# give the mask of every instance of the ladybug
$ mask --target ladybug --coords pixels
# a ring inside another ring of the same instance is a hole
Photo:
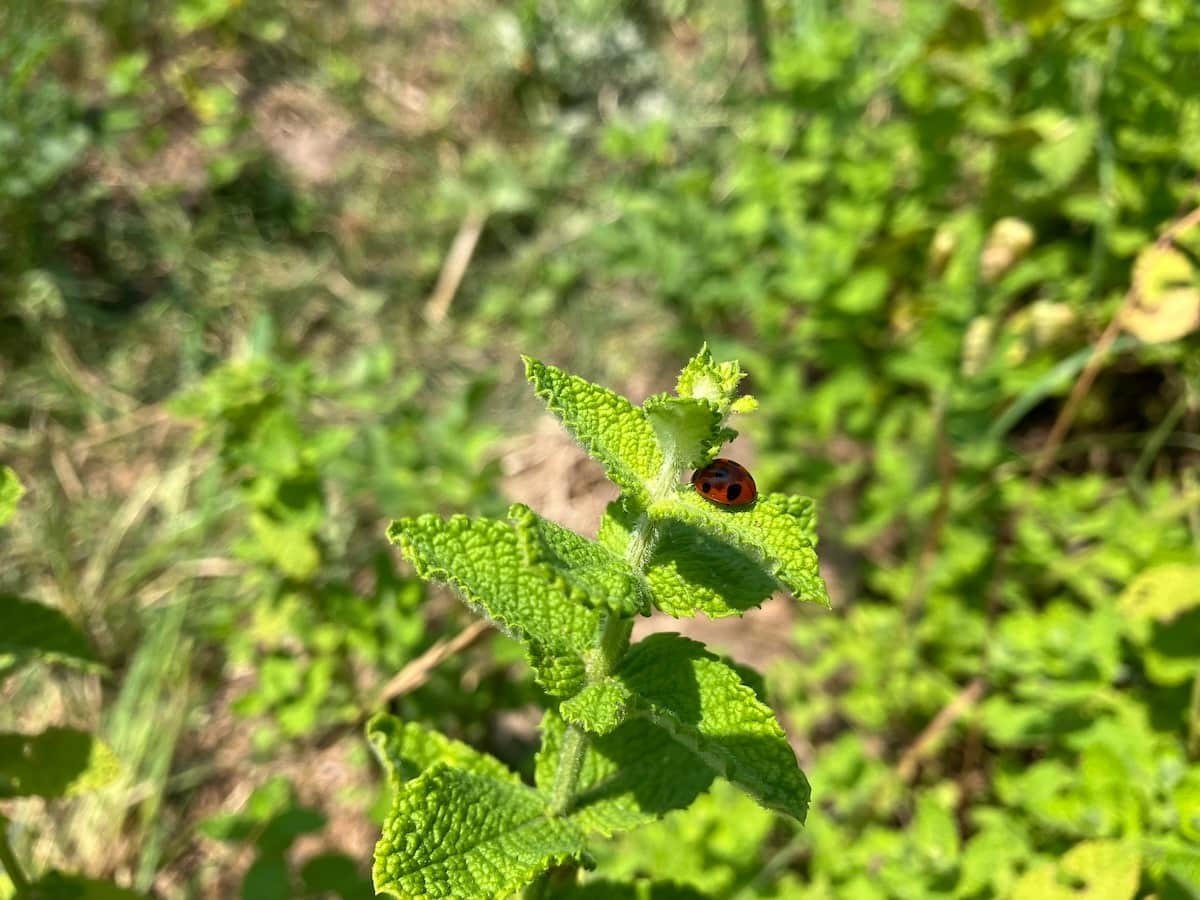
[[[757,488],[751,475],[742,465],[729,459],[718,458],[693,474],[691,481],[697,492],[706,498],[718,504],[734,506],[743,506],[754,502],[757,497]]]

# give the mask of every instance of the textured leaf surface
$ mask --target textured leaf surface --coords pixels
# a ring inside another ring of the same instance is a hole
[[[582,831],[566,818],[547,818],[545,800],[536,790],[520,784],[454,768],[441,761],[398,789],[376,850],[373,873],[376,890],[404,898],[501,898],[525,885],[544,869],[581,856],[584,852]]]
[[[87,640],[79,629],[59,610],[33,601],[11,596],[0,596],[0,658],[11,656],[21,660],[38,659],[98,670],[101,666]]]
[[[643,407],[666,457],[690,468],[703,467],[716,456],[722,444],[736,437],[736,432],[722,426],[724,416],[716,404],[707,400],[674,397],[664,394],[647,398]]]
[[[442,762],[454,768],[520,784],[520,778],[500,761],[465,744],[413,722],[404,722],[392,715],[381,713],[374,716],[367,724],[368,738],[377,756],[387,771],[391,782],[396,786],[412,779],[438,762]]]
[[[38,734],[0,733],[0,797],[34,796],[57,797],[77,794],[97,789],[111,782],[119,772],[119,762],[108,746],[89,733],[73,729],[55,727]]]
[[[562,589],[572,601],[596,607],[604,607],[626,615],[649,611],[651,600],[649,588],[644,578],[636,574],[624,559],[598,543],[591,541],[540,516],[521,503],[510,508],[509,514],[522,538],[522,547],[531,565],[548,567],[547,580],[561,579]]]
[[[713,405],[723,417],[731,411],[744,412],[751,410],[757,405],[751,396],[737,397],[737,387],[745,375],[737,361],[717,363],[706,345],[685,365],[677,381],[676,392],[680,398],[700,400]]]
[[[607,678],[589,685],[569,700],[563,702],[558,709],[566,721],[578,725],[590,733],[601,735],[610,733],[626,720],[628,703],[631,698],[629,690],[617,679]]]
[[[646,575],[658,606],[673,615],[687,615],[698,609],[713,617],[738,614],[762,602],[777,586],[789,590],[797,599],[829,606],[827,591],[818,570],[812,500],[773,493],[764,495],[753,505],[740,508],[723,507],[710,502],[689,489],[682,488],[668,499],[654,504],[649,511],[663,531]],[[609,530],[622,527],[618,512],[607,525]]]
[[[570,697],[579,691],[586,682],[586,665],[582,656],[577,654],[563,654],[546,648],[535,642],[530,642],[527,649],[529,661],[539,683],[553,697]]]
[[[7,524],[14,514],[18,503],[24,492],[24,488],[13,470],[7,466],[0,466],[0,526]]]
[[[583,829],[608,835],[656,820],[668,812],[689,806],[710,784],[715,774],[704,761],[662,729],[643,719],[628,721],[607,736],[590,738],[585,754],[573,810],[569,818]],[[565,725],[559,715],[548,713],[542,722],[542,746],[536,759],[536,781],[543,790],[550,790],[556,773]]]
[[[588,648],[596,632],[599,612],[570,601],[560,580],[549,577],[549,569],[528,567],[516,528],[503,522],[455,516],[448,520],[428,515],[415,519],[404,519],[393,522],[388,531],[389,538],[399,544],[422,578],[446,582],[458,589],[467,601],[505,631],[553,654],[578,654]]]
[[[645,579],[650,588],[653,603],[660,610],[676,617],[690,616],[699,610],[714,619],[743,613],[747,610],[758,606],[781,588],[780,583],[765,573],[758,558],[697,527],[685,523],[668,521],[659,524],[660,534],[648,562]],[[615,552],[627,545],[637,514],[630,511],[621,500],[611,503],[601,523],[598,540]]]
[[[601,462],[611,480],[644,504],[648,495],[646,486],[658,477],[663,467],[664,459],[653,429],[643,411],[618,394],[528,357],[524,357],[527,377],[550,409],[593,458]]]
[[[650,719],[700,756],[715,771],[743,789],[763,805],[804,822],[811,790],[783,731],[772,712],[725,662],[705,649],[703,645],[679,635],[666,633],[649,636],[632,648],[615,674],[634,696],[634,705],[644,710]]]
[[[737,547],[716,538],[699,528],[681,522],[672,522],[662,525],[661,536],[651,560],[647,575],[656,606],[665,613],[677,617],[690,616],[699,611],[714,619],[743,613],[760,605],[782,586],[764,572],[758,559]]]

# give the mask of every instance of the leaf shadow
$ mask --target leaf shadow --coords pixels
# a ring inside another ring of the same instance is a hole
[[[764,572],[763,563],[744,550],[690,523],[674,521],[665,525],[651,560],[651,566],[668,566],[683,583],[688,595],[717,598],[732,611],[743,612],[758,607],[782,586]],[[669,613],[690,614],[691,610],[668,610]],[[697,603],[696,608],[704,609],[702,603]]]

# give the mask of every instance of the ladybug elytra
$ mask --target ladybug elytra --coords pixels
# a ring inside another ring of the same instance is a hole
[[[707,499],[723,505],[741,506],[753,503],[757,496],[757,490],[754,480],[748,471],[738,463],[724,458],[716,458],[708,465],[696,471],[693,475],[691,481],[697,492]]]

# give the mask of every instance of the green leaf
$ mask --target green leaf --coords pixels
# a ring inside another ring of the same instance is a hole
[[[703,401],[715,407],[722,419],[731,412],[749,412],[757,405],[751,396],[737,397],[737,387],[745,376],[736,360],[717,364],[705,344],[699,353],[686,364],[677,381],[676,392],[680,398]]]
[[[1158,565],[1142,572],[1127,586],[1119,601],[1126,632],[1134,643],[1140,647],[1148,676],[1155,684],[1166,685],[1182,684],[1193,679],[1200,668],[1200,646],[1194,637],[1200,630],[1200,566],[1182,563]]]
[[[1095,148],[1098,124],[1093,117],[1072,118],[1055,109],[1040,109],[1024,118],[1026,123],[1041,136],[1042,142],[1033,148],[1030,154],[1030,162],[1043,175],[1048,188],[1057,189],[1064,187],[1076,177],[1091,156]]]
[[[457,769],[519,784],[519,776],[494,757],[480,752],[466,744],[452,739],[413,722],[404,722],[392,715],[379,712],[367,724],[367,735],[372,747],[388,774],[389,782],[397,786],[418,776],[427,769],[440,762]]]
[[[670,522],[662,525],[659,541],[651,558],[646,577],[650,585],[656,606],[665,613],[677,617],[688,617],[699,611],[714,619],[743,613],[760,605],[780,589],[779,583],[765,573],[757,558],[701,529],[682,522]]]
[[[6,525],[15,513],[18,502],[26,491],[15,473],[9,466],[0,466],[0,526]]]
[[[1176,786],[1173,795],[1173,802],[1178,819],[1178,831],[1184,837],[1200,845],[1200,765],[1196,765],[1186,774]]]
[[[959,860],[959,832],[953,813],[953,805],[933,791],[928,791],[918,796],[911,830],[915,845],[936,871],[946,871],[955,867]]]
[[[563,654],[545,647],[535,642],[530,642],[526,648],[529,662],[535,673],[538,683],[553,697],[571,697],[585,686],[587,673],[585,661],[580,654]]]
[[[1141,572],[1127,585],[1118,602],[1119,608],[1138,637],[1144,640],[1147,634],[1145,627],[1152,622],[1169,623],[1185,612],[1200,605],[1200,565],[1181,563],[1171,563],[1155,566]]]
[[[607,547],[587,539],[540,516],[522,504],[514,504],[508,512],[520,536],[527,561],[533,566],[543,567],[548,580],[561,579],[562,590],[572,601],[595,607],[604,607],[620,614],[648,613],[651,602],[650,588],[641,576],[637,575],[623,557],[611,552]]]
[[[575,682],[563,678],[563,671],[581,671],[580,655],[589,649],[596,633],[600,612],[573,602],[565,593],[566,584],[546,567],[529,568],[516,527],[498,521],[455,516],[447,521],[430,514],[418,518],[393,521],[387,533],[414,565],[420,578],[452,584],[464,597],[467,603],[508,633],[527,644],[533,664],[552,662],[554,672],[547,672],[544,685],[569,688]]]
[[[702,759],[662,729],[643,719],[627,721],[611,733],[588,740],[570,819],[583,829],[608,835],[656,820],[668,812],[689,806],[710,784],[715,774]],[[556,713],[548,712],[542,721],[542,746],[536,758],[535,774],[538,786],[545,792],[551,789],[558,766],[565,723]]]
[[[1132,900],[1138,889],[1141,865],[1140,854],[1135,844],[1111,840],[1094,840],[1077,844],[1058,861],[1044,864],[1026,873],[1017,883],[1011,896],[1015,900]]]
[[[618,394],[528,357],[523,357],[527,377],[537,393],[590,455],[601,463],[612,481],[644,505],[649,495],[647,486],[660,477],[664,464],[664,457],[645,412]]]
[[[759,606],[782,587],[779,582],[765,573],[759,557],[712,535],[707,531],[684,522],[668,521],[660,524],[658,539],[648,562],[645,578],[650,587],[654,605],[663,612],[676,617],[692,616],[698,610],[713,619],[736,615]],[[601,523],[599,541],[614,550],[627,544],[638,514],[628,509],[619,499],[610,505]]]
[[[15,896],[13,900],[143,900],[144,895],[121,887],[109,881],[89,878],[81,875],[68,874],[53,870],[44,875],[35,883]]]
[[[0,660],[14,656],[18,663],[34,660],[60,663],[90,670],[98,670],[103,668],[82,632],[59,610],[36,602],[13,596],[0,595]]]
[[[682,614],[679,603],[687,589],[695,589],[699,600],[694,606],[710,614],[725,615],[745,611],[744,601],[762,593],[763,584],[752,581],[746,587],[730,586],[738,593],[722,611],[723,583],[732,580],[727,572],[723,578],[721,564],[737,565],[737,575],[750,576],[749,568],[729,554],[730,549],[748,556],[797,599],[829,606],[828,594],[818,570],[812,500],[775,493],[764,495],[748,507],[723,507],[712,503],[689,489],[681,488],[668,498],[653,504],[647,512],[660,524],[682,523],[707,536],[712,544],[725,545],[723,551],[707,545],[699,536],[682,534],[677,554],[666,539],[658,545],[663,550],[653,558],[648,576],[652,589],[661,586],[668,590],[662,598],[655,594],[656,603],[663,602],[673,614]],[[672,567],[669,579],[653,575],[654,565]],[[707,551],[712,554],[707,563],[703,555]]]
[[[248,868],[242,881],[241,892],[242,898],[254,898],[254,900],[290,900],[292,893],[289,883],[288,862],[282,855],[274,853],[264,854],[260,853]]]
[[[673,465],[700,468],[716,457],[722,445],[736,437],[737,433],[731,429],[722,427],[724,416],[716,404],[707,400],[674,397],[664,394],[651,397],[644,402],[643,407],[665,456]]]
[[[1188,256],[1175,248],[1150,245],[1139,254],[1133,273],[1133,301],[1122,310],[1121,326],[1144,342],[1155,343],[1178,340],[1200,327],[1200,277]]]
[[[39,734],[0,733],[0,797],[37,796],[50,798],[74,795],[98,789],[114,780],[120,769],[119,762],[107,745],[89,733],[69,728],[53,727]]]
[[[759,804],[805,821],[811,790],[783,731],[772,712],[741,679],[736,671],[699,643],[670,632],[650,636],[632,647],[614,674],[633,695],[632,706],[703,759],[713,769],[752,796]]]
[[[567,722],[578,725],[590,733],[600,735],[609,734],[627,719],[627,705],[631,697],[629,690],[619,680],[607,678],[601,681],[590,684],[569,700],[563,702],[559,708],[560,713]]]
[[[454,768],[439,761],[415,779],[398,788],[376,849],[373,873],[375,890],[403,898],[447,897],[462,898],[500,898],[520,888],[549,867],[584,857],[583,834],[568,818],[547,818],[545,799],[536,790],[512,781]]]
[[[256,511],[248,520],[254,538],[245,544],[252,558],[268,561],[288,577],[298,580],[310,579],[320,567],[320,551],[306,523],[291,520],[279,521]]]

